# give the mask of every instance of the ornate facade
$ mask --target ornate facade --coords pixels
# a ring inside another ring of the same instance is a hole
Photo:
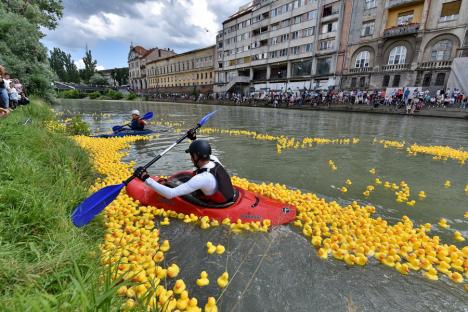
[[[348,47],[345,58],[341,89],[377,89],[391,87],[402,87],[406,86],[419,87],[433,91],[442,88],[446,85],[451,69],[452,62],[455,57],[468,56],[468,34],[467,30],[468,22],[468,0],[444,0],[438,1],[424,0],[354,0],[349,30]]]

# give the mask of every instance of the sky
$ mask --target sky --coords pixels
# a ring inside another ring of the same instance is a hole
[[[50,51],[55,46],[70,54],[79,68],[83,67],[82,58],[87,47],[92,51],[93,57],[98,61],[98,69],[109,69],[117,67],[126,67],[130,44],[140,45],[148,49],[155,47],[172,49],[179,53],[215,44],[216,33],[222,28],[222,21],[232,14],[236,12],[239,7],[249,2],[249,0],[63,0],[64,8],[63,16],[57,28],[52,31],[46,30],[42,41]]]

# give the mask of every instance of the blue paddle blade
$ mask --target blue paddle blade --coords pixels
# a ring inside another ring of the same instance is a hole
[[[93,194],[83,201],[80,205],[76,207],[72,214],[71,218],[73,223],[77,227],[81,227],[87,224],[117,197],[122,189],[126,185],[123,183],[121,184],[108,186],[101,189],[97,192]]]
[[[141,118],[144,120],[151,119],[153,116],[153,112],[148,112]]]
[[[212,112],[203,117],[199,122],[198,125],[201,126],[208,121],[209,118],[217,112],[217,110],[216,110]]]
[[[124,127],[122,126],[114,126],[113,128],[112,126],[112,131],[115,132],[121,131],[120,130]]]

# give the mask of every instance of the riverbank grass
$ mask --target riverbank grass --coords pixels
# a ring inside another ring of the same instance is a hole
[[[96,177],[87,153],[76,145],[71,137],[60,131],[51,131],[50,124],[55,122],[55,116],[48,105],[35,98],[30,105],[20,107],[6,118],[0,120],[0,153],[1,157],[0,178],[0,311],[9,311],[88,310],[100,305],[110,307],[109,302],[113,299],[105,294],[113,285],[98,282],[99,276],[104,277],[106,272],[100,272],[98,243],[102,236],[102,229],[97,222],[82,229],[75,228],[70,220],[70,215],[74,207],[87,197],[89,188]]]

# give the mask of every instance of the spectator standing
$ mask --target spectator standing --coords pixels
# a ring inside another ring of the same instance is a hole
[[[0,65],[0,107],[3,109],[8,109],[9,107],[9,98],[7,89],[6,84],[5,77],[6,73],[4,67]],[[4,111],[3,114],[5,113]]]

